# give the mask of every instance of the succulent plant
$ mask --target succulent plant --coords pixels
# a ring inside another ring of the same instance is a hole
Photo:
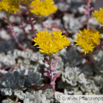
[[[15,90],[14,93],[14,95],[20,99],[20,100],[24,100],[26,98],[26,94],[22,92],[24,91],[21,90]]]
[[[82,72],[78,77],[78,82],[82,84],[85,83],[86,83],[87,79],[86,79],[84,74]]]
[[[77,33],[78,31],[82,26],[77,18],[75,19],[73,14],[68,14],[63,17],[64,21],[64,25],[68,32],[69,33],[74,34],[72,33]],[[69,19],[68,20],[66,19],[67,17],[67,15]]]
[[[24,81],[22,78],[20,81],[20,77],[19,72],[15,71],[14,72],[10,73],[12,72],[7,73],[2,79],[1,77],[0,86],[0,87],[2,94],[11,96],[12,95],[12,91],[13,92],[19,88],[21,89],[25,89],[24,85]]]
[[[63,68],[64,64],[62,60],[63,59],[59,57],[60,59],[58,62],[54,63],[54,66],[56,70],[55,73],[60,72],[58,73],[62,73],[64,66]]]
[[[80,87],[83,92],[94,92],[92,91],[96,88],[95,87],[94,81],[90,80],[87,80],[86,82],[81,85],[80,86]]]
[[[0,53],[4,52],[7,53],[9,51],[11,51],[15,49],[16,44],[13,38],[11,38],[11,39],[3,41],[0,41]]]
[[[6,99],[8,100],[4,100],[0,103],[16,103],[10,99]]]
[[[0,83],[0,87],[2,94],[7,95],[12,95],[12,91],[13,93],[14,91],[19,89],[24,90],[29,87],[32,86],[36,87],[40,87],[43,86],[41,82],[42,82],[41,74],[40,73],[26,70],[22,70],[20,71],[8,72],[2,79],[1,77]]]
[[[103,77],[100,75],[96,75],[95,77],[94,75],[94,80],[97,85],[100,86],[101,86],[101,85],[103,82]]]
[[[32,103],[40,103],[40,102],[37,96],[32,94],[28,92],[24,93],[26,94],[26,98],[25,99],[29,99],[29,102]],[[26,100],[24,100],[24,101],[25,101]]]
[[[65,95],[61,92],[55,92],[55,98],[57,101],[58,102],[56,103],[61,102],[60,94],[61,95]]]
[[[38,97],[34,94],[31,94],[31,93],[27,91],[24,93],[22,93],[24,92],[20,90],[16,90],[14,93],[14,95],[18,98],[24,102],[22,103],[40,103],[40,101]]]
[[[0,56],[0,62],[4,65],[8,66],[13,65],[15,65],[15,58],[14,57],[10,55],[6,55],[3,53],[1,53]]]
[[[25,51],[15,50],[14,49],[13,56],[16,58],[21,57],[25,59],[30,59],[28,60],[36,62],[42,59],[43,61],[43,57],[42,54],[38,53],[40,52],[33,53],[32,50],[26,49]]]
[[[42,90],[37,91],[35,94],[39,99],[40,100],[40,103],[52,103],[50,98],[49,99],[46,98],[47,97],[47,95],[45,95]],[[49,94],[50,94],[50,93]],[[49,95],[48,96],[49,96]]]
[[[103,55],[100,60],[96,61],[95,60],[94,66],[95,70],[94,68],[95,73],[99,74],[103,74],[103,68],[102,70],[103,66]]]
[[[103,57],[103,51],[101,50],[97,50],[93,56],[95,61],[100,61]]]
[[[91,77],[95,74],[93,74],[95,69],[94,64],[84,64],[78,67],[80,68],[82,73],[89,78],[90,77]]]
[[[65,51],[63,55],[62,55],[64,63],[66,64],[64,65],[75,66],[76,66],[82,63],[82,59],[78,53],[77,52],[75,48],[73,47],[72,47],[67,51]]]
[[[16,48],[13,52],[13,57],[14,57],[16,62],[16,66],[22,70],[29,69],[31,69],[35,71],[36,72],[41,72],[41,67],[40,69],[41,63],[39,62],[43,60],[43,55],[38,52],[34,53],[30,50],[28,49],[24,51],[16,50]]]
[[[0,84],[0,88],[15,88],[18,82],[19,78],[19,73],[16,71],[14,72],[13,73],[9,72],[2,78],[1,79]]]
[[[74,67],[70,67],[68,65],[65,69],[65,70],[62,74],[62,78],[63,82],[67,82],[69,84],[73,86],[76,86],[77,85],[78,75],[80,71],[79,72],[79,68]]]
[[[40,86],[39,82],[40,84],[43,79],[41,78],[41,74],[37,72],[29,71],[27,76],[25,76],[26,85],[30,87],[31,86],[36,86],[36,87]],[[41,86],[42,86],[42,85],[41,84]]]
[[[46,54],[42,54],[40,53],[38,48],[32,46],[31,44],[31,40],[33,36],[33,31],[29,32],[30,27],[31,26],[26,23],[30,23],[28,21],[28,17],[26,11],[26,7],[22,6],[23,13],[21,12],[22,15],[24,20],[23,23],[26,27],[24,29],[28,35],[25,36],[27,36],[27,40],[23,37],[23,33],[20,34],[21,30],[22,29],[17,26],[23,27],[20,23],[20,17],[15,15],[14,16],[10,15],[10,21],[12,18],[13,28],[14,30],[18,30],[19,34],[18,32],[16,35],[20,43],[27,49],[23,51],[19,48],[15,41],[11,36],[7,37],[5,34],[11,33],[7,31],[9,30],[4,29],[4,26],[7,25],[7,20],[2,17],[7,15],[6,14],[5,12],[0,12],[0,103],[15,103],[15,98],[19,98],[18,103],[53,103],[53,92],[51,88],[46,89],[44,88],[46,83],[50,85],[50,84],[55,85],[55,81],[56,81],[56,85],[55,98],[56,102],[59,103],[60,101],[59,95],[84,95],[82,94],[88,95],[92,95],[96,94],[102,95],[103,93],[103,51],[101,50],[97,50],[99,46],[102,46],[102,38],[100,45],[96,46],[94,50],[93,55],[94,63],[90,63],[88,53],[85,57],[83,53],[79,51],[81,47],[75,46],[74,38],[75,39],[77,38],[76,34],[77,34],[79,29],[83,29],[85,25],[84,24],[85,21],[87,21],[86,15],[82,15],[86,12],[81,10],[85,9],[83,4],[85,0],[62,0],[64,2],[59,2],[60,0],[54,0],[59,9],[54,15],[53,13],[53,18],[51,17],[47,17],[43,20],[42,25],[38,22],[35,21],[40,19],[37,16],[34,22],[34,27],[36,31],[35,32],[39,30],[44,30],[48,29],[49,30],[53,29],[55,30],[59,29],[62,31],[63,35],[66,34],[71,40],[71,45],[68,47],[61,50],[61,51],[54,55],[61,59],[51,66],[55,67],[53,74],[53,80],[50,82],[51,79],[50,76],[52,73],[50,73],[49,68],[49,61],[48,63],[43,61],[46,56],[47,60],[49,58]],[[99,23],[95,23],[94,20],[90,19],[89,21],[91,28],[99,28],[97,27],[101,25]],[[92,3],[97,0],[92,0],[91,4],[95,5]],[[4,25],[3,26],[2,21],[6,23],[6,24]],[[43,76],[45,76],[49,77],[49,79],[45,77]],[[2,32],[2,28],[3,30],[5,32]],[[85,60],[88,59],[88,61]],[[82,60],[84,59],[85,61]]]
[[[67,95],[82,95],[82,90],[81,92],[77,86],[76,87],[72,86],[67,86],[64,90],[64,94]]]
[[[67,86],[69,87],[64,88],[64,94],[67,95],[73,95],[75,90],[74,91],[75,88],[71,86]]]
[[[12,89],[10,88],[2,88],[1,91],[2,95],[11,96],[12,94]]]
[[[46,89],[43,91],[43,93],[46,97],[48,99],[52,99],[53,97],[53,90],[50,88]]]

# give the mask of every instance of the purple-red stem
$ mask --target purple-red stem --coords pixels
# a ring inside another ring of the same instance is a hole
[[[31,26],[31,30],[34,36],[35,38],[36,36],[36,32],[35,34],[34,26],[31,19],[32,17],[32,16],[29,10],[29,6],[27,4],[28,15],[29,19],[29,23]]]
[[[52,54],[49,54],[49,59],[50,71],[50,77],[51,83],[53,81],[53,77],[54,77],[52,69]],[[53,99],[55,102],[55,96],[54,98],[55,94],[55,85],[52,85],[53,93]]]
[[[90,27],[89,23],[90,15],[89,9],[89,5],[87,5],[88,7],[88,11],[87,9],[88,14],[87,15],[87,29],[91,28]]]
[[[53,73],[52,62],[53,57],[52,59],[53,55],[51,54],[49,54],[49,59],[50,71],[50,77],[51,83],[53,81],[53,77],[54,77]],[[55,85],[51,85],[53,90],[53,103],[55,103]]]
[[[56,70],[54,66],[54,63],[58,62],[60,59],[61,58],[56,58],[52,55],[54,54],[49,54],[49,60],[46,59],[46,62],[47,60],[50,68],[50,70],[45,72],[44,75],[50,78],[50,84],[46,84],[45,87],[46,88],[50,87],[51,86],[53,90],[53,103],[55,103],[55,83],[56,79],[60,76],[60,73],[53,74],[54,71]]]
[[[13,28],[11,22],[10,23],[9,18],[10,14],[8,12],[7,15],[7,19],[9,26],[8,27],[10,30],[11,35],[15,40],[15,41],[22,50],[23,50],[27,49],[22,45],[21,44],[18,40],[15,34],[17,33],[13,30]]]
[[[22,15],[20,15],[21,23],[22,28],[21,26],[21,28],[23,31],[25,38],[27,38],[27,34],[25,30],[25,26],[23,26],[23,19]]]
[[[10,23],[9,30],[10,28],[11,35],[15,40],[15,41],[22,50],[23,50],[27,49],[22,45],[21,44],[18,40],[16,36],[14,31],[13,30],[12,25]]]
[[[31,29],[34,33],[34,25],[32,23],[31,17],[32,18],[30,11],[28,15],[29,17],[29,22],[31,26]]]
[[[90,15],[90,4],[92,0],[89,0],[87,4],[87,29],[91,28],[90,27],[89,23]]]

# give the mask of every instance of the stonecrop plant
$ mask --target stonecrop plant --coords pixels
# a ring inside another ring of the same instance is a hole
[[[83,31],[78,31],[81,33],[78,33],[77,38],[77,40],[75,40],[76,44],[77,45],[78,45],[82,48],[81,51],[83,51],[85,54],[89,52],[87,51],[93,51],[93,50],[97,44],[98,45],[100,42],[101,34],[99,34],[99,31],[97,31],[89,29],[86,30],[85,28]]]
[[[32,63],[36,63],[35,64],[40,62],[40,69],[38,72],[33,73],[31,72],[25,76],[23,73],[23,77],[25,78],[25,82],[21,83],[24,85],[19,88],[23,88],[25,92],[30,86],[30,89],[36,90],[36,89],[32,87],[35,86],[40,83],[42,79],[40,79],[42,74],[47,77],[51,80],[44,80],[44,84],[42,85],[43,89],[47,89],[48,87],[52,87],[53,92],[53,96],[54,98],[55,92],[57,88],[56,84],[56,80],[60,75],[64,75],[63,77],[64,81],[69,81],[68,84],[72,84],[73,87],[73,84],[76,88],[77,82],[76,84],[77,80],[75,82],[74,80],[80,73],[75,71],[69,68],[70,64],[69,61],[73,61],[74,64],[76,64],[76,60],[72,60],[70,56],[73,56],[72,55],[66,56],[69,54],[68,49],[69,51],[71,47],[76,48],[72,42],[71,44],[71,40],[77,44],[75,45],[80,46],[81,50],[78,52],[82,51],[87,57],[86,53],[93,52],[94,48],[101,43],[102,34],[99,33],[99,31],[90,28],[89,22],[91,11],[94,9],[89,4],[93,1],[91,0],[84,0],[87,5],[83,8],[87,11],[83,14],[87,17],[87,20],[85,21],[87,25],[85,26],[88,27],[84,29],[84,26],[80,27],[84,30],[79,30],[80,28],[77,29],[79,32],[75,41],[72,35],[76,35],[69,32],[68,27],[70,30],[72,26],[73,30],[75,26],[76,25],[70,26],[72,25],[71,21],[66,24],[64,19],[65,19],[64,15],[66,14],[66,11],[59,10],[57,6],[55,4],[53,0],[0,0],[0,12],[3,11],[6,15],[7,13],[6,17],[3,18],[6,22],[8,26],[4,27],[8,29],[10,29],[6,31],[15,39],[15,41],[18,45],[16,49],[21,49],[26,53],[17,52],[19,60],[15,57],[15,66],[17,66],[17,62],[18,63],[22,69],[22,63],[24,63],[23,66],[27,64],[28,72],[32,67],[34,72],[37,69],[39,69],[39,67],[35,68],[36,66]],[[102,24],[103,24],[103,10],[101,7],[99,11],[94,11],[93,14],[92,12],[93,16],[92,18],[96,18],[96,20]],[[63,57],[64,59],[62,63],[60,61],[60,63],[65,66],[59,67],[63,69],[58,71],[57,71],[55,66],[57,62],[58,62],[63,59],[61,58]],[[19,29],[15,27],[18,26],[20,30],[21,30],[24,37],[19,37],[19,32],[17,35],[17,33],[14,29],[14,27],[17,31]],[[53,19],[54,18],[58,19],[57,23],[53,25],[53,24],[48,25]],[[64,74],[60,73],[64,71],[62,71],[67,65],[68,67],[67,72],[66,70]],[[19,17],[15,19],[16,23],[11,20],[13,16]],[[31,45],[31,40],[35,43],[31,48],[27,45]],[[15,74],[9,73],[10,75],[12,74],[11,79],[14,75],[16,77],[15,73],[16,73],[20,74],[18,72],[14,72],[14,73]],[[62,53],[60,51],[64,48],[68,47],[69,46],[70,48],[65,49]],[[28,83],[27,87],[25,90],[24,88],[25,83]],[[73,53],[74,58],[76,58],[77,52],[77,50],[76,52],[74,56],[74,52]],[[31,51],[25,51],[28,47]],[[38,58],[44,56],[44,58],[39,60]],[[37,55],[37,56],[31,54],[35,54],[38,51]],[[45,23],[46,19],[48,23],[46,25]],[[43,67],[42,73],[37,73],[40,72]],[[14,81],[15,85],[16,85],[16,78]],[[54,13],[57,13],[57,14],[54,15],[50,15]],[[7,60],[5,58],[4,61],[1,65]],[[58,57],[59,53],[62,57]],[[66,87],[70,87],[65,83],[63,84],[68,86]],[[57,90],[61,89],[62,91],[63,87],[62,87]],[[55,103],[55,97],[54,99],[53,97],[54,102],[52,103]],[[60,12],[60,18],[58,15]],[[69,37],[73,38],[70,40]],[[35,46],[34,50],[32,47]],[[29,65],[32,64],[31,68]],[[74,51],[77,49],[73,49],[73,51]],[[74,78],[73,77],[72,79],[73,75],[75,75]],[[55,12],[58,10],[58,13]],[[23,102],[26,103],[30,103],[28,102]],[[39,47],[39,52],[38,50],[37,47],[38,49]],[[79,55],[79,53],[78,54],[77,58]],[[71,17],[70,20],[72,20]],[[11,54],[11,52],[8,53]],[[13,54],[16,55],[16,53]],[[20,59],[23,58],[23,60]],[[22,79],[21,76],[20,79]],[[61,80],[61,78],[58,79]],[[79,23],[78,21],[77,24]],[[59,24],[61,23],[62,25]],[[1,23],[0,26],[1,28]],[[54,55],[57,54],[56,56]],[[7,69],[9,68],[8,66]],[[69,78],[70,80],[67,79]]]
[[[43,53],[45,53],[49,55],[49,59],[48,63],[49,65],[50,71],[45,71],[44,75],[50,78],[50,84],[45,84],[45,86],[46,88],[52,86],[53,90],[53,97],[55,94],[55,82],[58,76],[59,78],[60,74],[61,73],[55,73],[57,74],[52,73],[56,70],[54,67],[54,63],[58,62],[59,60],[59,58],[56,58],[52,55],[55,53],[56,53],[64,48],[70,44],[70,40],[68,38],[67,39],[65,35],[62,35],[62,32],[60,30],[56,31],[52,30],[54,31],[50,32],[48,30],[44,31],[38,31],[37,35],[36,33],[37,37],[36,37],[32,40],[35,42],[34,46],[38,45],[38,48],[40,48],[40,52]]]
[[[85,15],[87,15],[87,20],[86,25],[87,23],[87,29],[82,30],[84,31],[79,31],[78,35],[77,36],[77,40],[75,40],[76,44],[77,45],[81,47],[81,51],[83,51],[86,55],[90,50],[92,52],[96,45],[99,45],[100,41],[100,39],[103,37],[100,35],[103,35],[99,33],[99,31],[94,30],[90,29],[89,21],[90,17],[90,13],[93,9],[94,8],[90,7],[90,4],[92,0],[88,0],[86,1],[87,5],[85,6],[84,7],[85,11],[86,9]],[[100,7],[100,11],[96,11],[92,12],[93,16],[92,18],[96,18],[96,20],[103,24],[103,17],[102,19],[103,15],[103,9],[101,8]]]

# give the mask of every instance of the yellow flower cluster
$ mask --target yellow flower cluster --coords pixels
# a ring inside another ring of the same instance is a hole
[[[57,8],[54,4],[53,0],[0,0],[0,11],[4,10],[10,13],[10,12],[17,13],[19,9],[19,5],[26,4],[30,6],[31,7],[35,7],[31,9],[30,10],[31,13],[35,13],[37,15],[45,16],[46,14],[46,16],[50,15],[50,14],[55,12],[57,9]],[[32,2],[29,4],[27,3]]]
[[[39,47],[37,48],[40,48],[40,52],[43,53],[47,53],[48,54],[52,53],[56,53],[64,48],[70,44],[70,40],[68,38],[67,39],[65,35],[62,35],[62,32],[60,30],[56,31],[53,30],[52,32],[48,32],[47,29],[44,33],[44,31],[39,31],[38,30],[37,37],[32,40],[35,42],[34,46],[38,45]]]
[[[78,39],[74,41],[78,44],[75,45],[79,45],[82,49],[80,50],[86,53],[85,54],[89,51],[93,51],[93,48],[100,43],[101,34],[99,34],[99,31],[92,30],[88,29],[89,30],[84,29],[82,32],[81,30],[79,34],[78,32],[77,38]]]
[[[91,18],[96,18],[98,22],[101,22],[99,23],[103,24],[103,9],[101,7],[99,11],[98,10],[93,12],[92,15],[93,13],[93,17]]]
[[[31,13],[35,13],[36,15],[45,16],[46,14],[46,16],[50,15],[50,14],[55,12],[57,9],[54,4],[53,0],[33,0],[30,5],[31,6],[35,7],[30,10]]]
[[[0,1],[0,11],[3,10],[8,11],[6,12],[11,12],[16,13],[17,12],[19,8],[19,4],[18,0],[4,0]]]

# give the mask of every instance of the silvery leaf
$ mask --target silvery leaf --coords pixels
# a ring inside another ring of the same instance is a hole
[[[37,96],[34,94],[32,94],[28,92],[24,93],[26,94],[26,98],[28,98],[30,102],[31,103],[40,103],[38,96]]]
[[[67,82],[69,84],[73,86],[76,86],[77,84],[78,76],[79,72],[79,68],[74,67],[70,67],[68,65],[65,69],[65,71],[66,72],[62,73],[62,78],[63,82]]]
[[[14,95],[20,99],[20,100],[24,100],[26,97],[25,93],[22,93],[24,92],[20,90],[16,90],[14,93]]]
[[[49,89],[44,90],[43,93],[43,95],[44,93],[47,99],[51,99],[53,96],[53,90],[48,88]]]
[[[68,60],[69,64],[69,65],[74,66],[76,66],[82,63],[82,59],[75,49],[76,48],[72,47],[67,51],[65,58]]]
[[[90,80],[88,81],[80,86],[80,87],[83,92],[87,91],[88,92],[92,92],[94,90],[95,86],[94,81]]]
[[[2,103],[13,103],[15,102],[10,99],[6,99],[8,100],[3,100]]]
[[[78,82],[81,83],[86,83],[87,81],[84,74],[82,72],[78,77]]]
[[[1,92],[3,95],[10,96],[12,95],[12,89],[11,88],[7,88],[5,89],[1,89]]]
[[[75,94],[74,93],[74,88],[70,86],[66,87],[64,90],[64,94],[69,95]]]

